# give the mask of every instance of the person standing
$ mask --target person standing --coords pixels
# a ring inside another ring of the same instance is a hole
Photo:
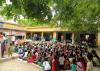
[[[3,33],[1,31],[0,33],[0,53],[1,51],[0,55],[1,53],[1,58],[5,57],[4,56],[5,46],[5,38]]]
[[[2,32],[0,32],[0,59],[2,56],[1,48],[1,44],[3,37]]]
[[[5,42],[5,41],[4,39],[1,43],[1,57],[4,58],[4,53],[6,49]]]
[[[11,42],[10,45],[8,49],[8,55],[11,56],[12,56],[13,48],[13,44]]]

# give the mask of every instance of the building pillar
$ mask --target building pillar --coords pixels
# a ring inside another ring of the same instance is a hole
[[[31,39],[33,39],[33,35],[31,31]]]
[[[53,39],[57,39],[57,33],[55,32],[53,32]]]
[[[53,40],[51,41],[56,42],[57,40],[57,33],[55,32],[53,32]]]
[[[26,40],[26,33],[25,31],[24,40]]]
[[[45,40],[44,39],[44,32],[41,32],[41,41]]]
[[[75,44],[76,42],[76,33],[72,33],[72,44]]]
[[[74,33],[72,33],[72,43],[73,45],[75,41],[74,40]]]

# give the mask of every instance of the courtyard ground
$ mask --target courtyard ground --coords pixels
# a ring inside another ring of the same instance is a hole
[[[14,60],[10,60],[5,62],[0,63],[0,71],[42,71],[41,68],[40,68],[37,66],[33,64],[26,63],[22,61],[20,61],[17,59],[12,59]]]

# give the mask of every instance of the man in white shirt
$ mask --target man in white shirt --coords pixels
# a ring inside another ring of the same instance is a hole
[[[59,63],[60,65],[59,66],[60,70],[64,70],[64,59],[65,61],[64,56],[62,53],[61,56],[59,58]]]

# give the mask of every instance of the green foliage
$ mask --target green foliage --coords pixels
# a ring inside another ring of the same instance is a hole
[[[30,19],[21,19],[23,20],[18,20],[18,22],[20,25],[27,26],[25,25],[35,27],[39,26],[37,27],[46,26],[44,27],[48,26],[51,27],[55,25],[56,24],[50,24],[49,22],[41,21],[34,19],[36,20]]]
[[[20,15],[22,14],[23,16],[23,13],[21,7],[21,3],[19,1],[21,0],[11,0],[13,1],[12,5],[8,5],[5,3],[2,4],[6,6],[2,6],[2,10],[0,11],[0,15],[5,16],[6,16],[7,19],[11,19],[15,16]]]
[[[59,10],[59,14],[56,14],[59,16],[56,16],[56,18],[61,20],[62,21],[61,26],[62,24],[62,28],[65,28],[65,26],[72,30],[73,31],[94,31],[92,30],[97,31],[97,26],[99,23],[99,21],[98,21],[100,18],[100,12],[99,14],[100,10],[100,3],[99,5],[100,1],[98,0],[54,0],[55,3],[56,1],[57,7],[58,12]]]
[[[44,20],[45,17],[48,16],[48,20],[52,19],[51,18],[51,12],[49,6],[48,8],[48,4],[49,0],[24,0],[26,1],[23,0],[23,4],[25,5],[23,5],[26,15],[30,18],[34,18]]]
[[[13,14],[12,11],[12,6],[8,5],[8,6],[3,7],[4,10],[0,12],[1,15],[5,16],[9,19],[10,17],[11,19]]]
[[[2,15],[9,17],[9,15],[13,17],[14,16],[22,15],[29,18],[34,18],[42,20],[44,20],[46,16],[48,17],[47,20],[50,21],[51,17],[51,12],[49,6],[48,8],[48,4],[49,0],[12,0],[12,5],[6,5],[1,12],[2,12],[1,16]]]
[[[51,25],[52,23],[52,26],[57,27],[57,21],[60,20],[61,22],[60,27],[64,28],[68,28],[72,31],[97,31],[98,26],[100,26],[100,0],[12,0],[12,5],[7,5],[3,7],[2,6],[2,11],[0,13],[1,15],[6,16],[9,18],[12,18],[14,16],[22,15],[26,18],[23,20],[18,20],[21,25],[25,25],[32,26],[40,25],[44,26],[45,25]],[[56,4],[54,8],[56,12],[56,14],[52,19],[52,16],[50,8],[50,7],[55,4]],[[4,3],[4,0],[1,0],[0,3],[0,4]],[[48,17],[47,18],[47,19],[44,18]],[[35,21],[33,20],[34,18],[35,20]]]
[[[2,4],[6,1],[4,0],[0,0],[0,6],[2,6]]]

